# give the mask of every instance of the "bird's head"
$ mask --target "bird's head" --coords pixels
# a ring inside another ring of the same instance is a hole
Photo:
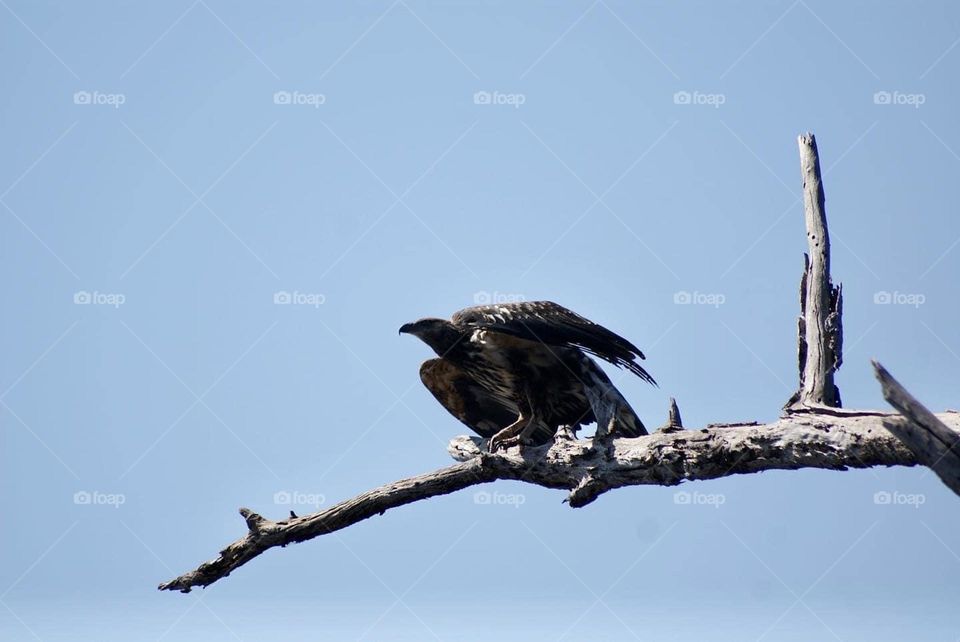
[[[436,318],[424,318],[401,326],[398,332],[416,336],[433,349],[439,356],[443,356],[447,353],[460,341],[462,333],[448,320]]]

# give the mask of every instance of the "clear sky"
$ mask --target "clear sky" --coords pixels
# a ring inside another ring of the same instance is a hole
[[[775,472],[665,488],[623,488],[578,511],[560,503],[566,494],[506,481],[415,504],[309,543],[269,552],[209,589],[185,595],[156,592],[156,585],[206,560],[245,531],[236,508],[246,505],[270,517],[309,512],[386,482],[448,465],[445,443],[465,430],[420,385],[416,370],[430,350],[396,330],[404,322],[488,300],[553,299],[619,332],[644,349],[660,389],[610,370],[647,425],[659,426],[674,395],[687,424],[774,418],[795,387],[797,288],[805,248],[796,135],[815,131],[823,160],[835,279],[844,282],[846,350],[838,381],[847,407],[885,407],[868,365],[874,356],[934,410],[960,404],[960,328],[956,293],[960,232],[955,192],[960,172],[960,6],[950,2],[461,2],[263,3],[196,0],[146,3],[0,0],[0,233],[4,311],[0,371],[0,511],[0,638],[14,640],[441,639],[445,640],[724,639],[956,640],[960,633],[960,502],[926,469]]]

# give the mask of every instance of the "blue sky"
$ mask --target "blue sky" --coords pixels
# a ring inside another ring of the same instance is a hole
[[[428,349],[395,331],[403,322],[488,300],[553,299],[621,333],[643,348],[659,388],[610,372],[648,426],[663,421],[669,396],[677,397],[686,424],[773,418],[795,387],[796,290],[805,248],[796,135],[813,130],[821,147],[835,278],[844,283],[846,351],[838,382],[848,407],[884,407],[868,361],[877,357],[932,409],[956,408],[960,361],[955,275],[960,265],[960,219],[952,192],[960,172],[957,76],[960,66],[960,8],[949,2],[468,2],[258,3],[205,0],[160,3],[1,1],[0,206],[3,318],[0,376],[0,508],[6,516],[0,568],[0,630],[4,639],[229,640],[284,635],[292,639],[842,639],[957,639],[960,504],[928,470],[763,473],[671,488],[623,488],[578,511],[560,504],[565,494],[507,481],[408,506],[327,537],[267,554],[207,590],[186,595],[158,593],[155,585],[206,560],[243,532],[239,505],[276,517],[326,506],[377,485],[447,465],[446,441],[463,430],[420,385],[416,372]]]

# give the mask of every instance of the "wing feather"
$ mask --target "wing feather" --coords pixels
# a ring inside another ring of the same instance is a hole
[[[453,314],[452,321],[455,325],[480,328],[554,346],[576,347],[588,353],[628,370],[649,383],[656,385],[655,381],[635,359],[646,359],[640,349],[621,336],[558,304],[548,301],[537,301],[468,307]]]

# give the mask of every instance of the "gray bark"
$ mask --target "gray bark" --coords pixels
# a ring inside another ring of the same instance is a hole
[[[658,432],[675,432],[683,429],[681,415],[675,398],[671,397],[668,413],[667,423],[658,429]]]
[[[875,466],[917,465],[915,454],[888,431],[885,426],[904,427],[909,421],[899,415],[870,411],[841,411],[830,414],[811,412],[791,414],[767,425],[751,424],[654,434],[631,439],[616,439],[597,444],[590,440],[572,440],[564,430],[553,443],[537,448],[513,448],[493,454],[483,451],[480,438],[463,436],[451,441],[447,450],[459,463],[436,471],[384,485],[314,514],[271,521],[247,509],[240,509],[248,525],[248,534],[224,548],[217,558],[163,584],[158,588],[188,592],[193,587],[210,585],[271,548],[299,542],[331,533],[399,506],[500,479],[517,480],[548,488],[569,490],[566,500],[574,508],[589,504],[601,494],[620,487],[642,485],[672,486],[685,481],[714,479],[737,474],[806,468],[837,470]],[[937,417],[950,431],[960,431],[960,413],[945,413]]]
[[[842,362],[842,292],[840,286],[833,287],[830,272],[830,246],[825,209],[825,198],[815,137],[809,133],[798,137],[803,181],[804,211],[808,245],[800,289],[801,315],[798,322],[799,389],[787,403],[787,409],[818,406],[841,407],[840,392],[834,382],[834,374]]]
[[[881,384],[884,398],[902,414],[906,421],[885,421],[884,426],[908,447],[920,463],[931,468],[950,489],[960,496],[960,436],[916,399],[880,364],[873,361],[875,373]]]

